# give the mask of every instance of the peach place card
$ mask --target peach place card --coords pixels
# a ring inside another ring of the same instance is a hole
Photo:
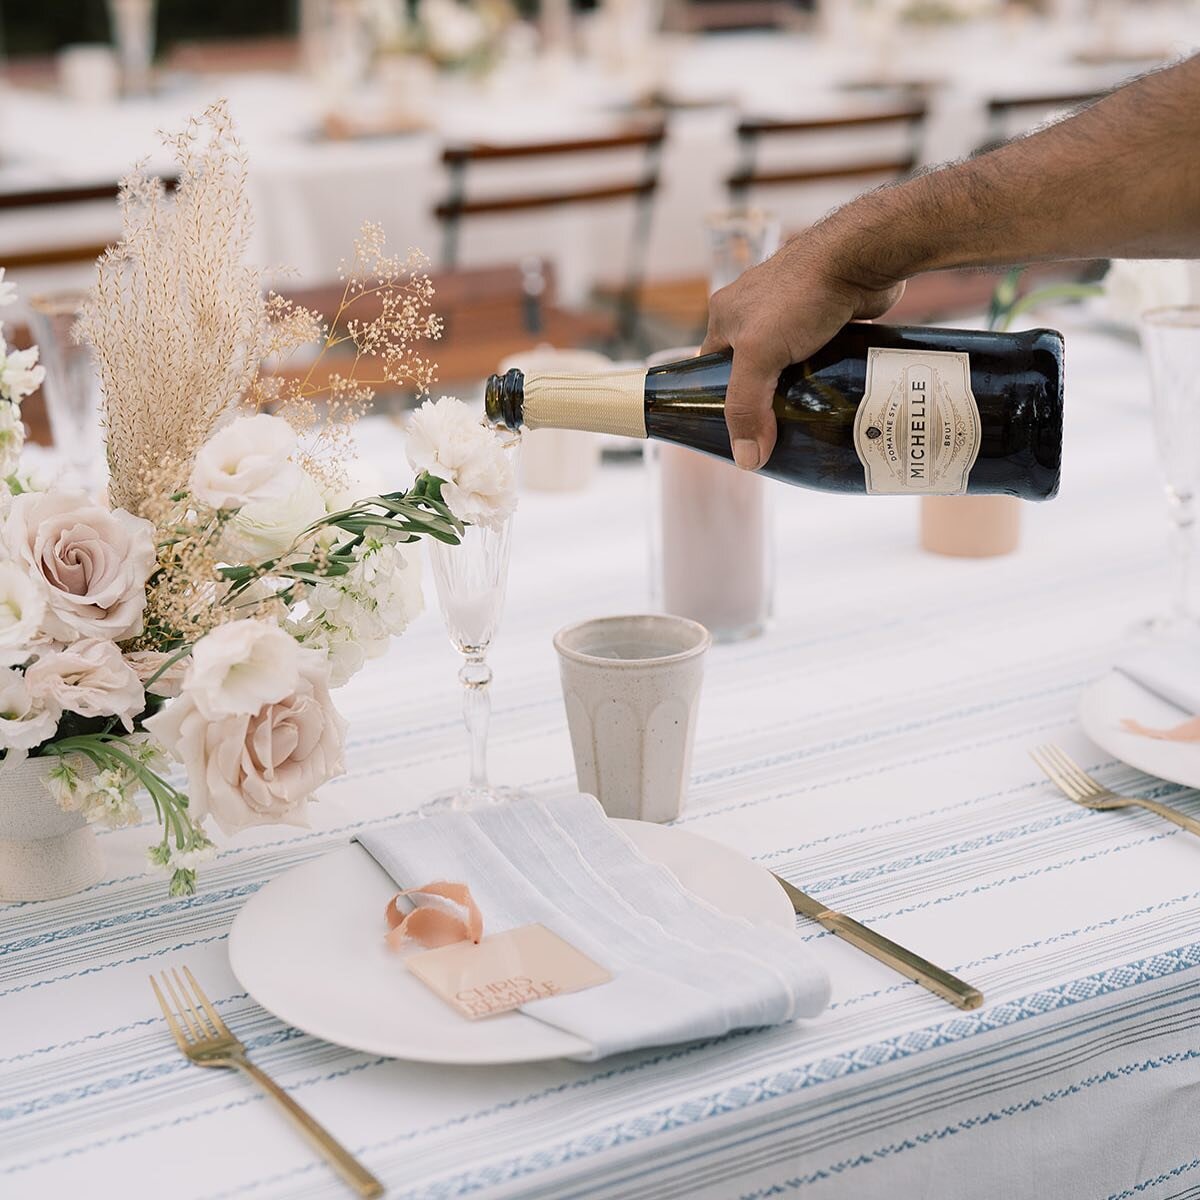
[[[476,1019],[509,1011],[533,1001],[589,988],[612,980],[612,973],[541,924],[530,924],[485,937],[478,943],[464,941],[407,956],[404,961],[411,972],[467,1018]]]

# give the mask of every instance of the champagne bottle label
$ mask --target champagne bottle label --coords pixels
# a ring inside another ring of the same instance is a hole
[[[854,429],[854,445],[865,469],[867,494],[953,495],[966,493],[970,471],[979,451],[981,428],[977,405],[971,389],[968,353],[872,347],[868,354],[865,393],[857,411]]]

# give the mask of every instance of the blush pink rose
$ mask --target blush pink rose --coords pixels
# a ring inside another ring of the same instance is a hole
[[[83,494],[31,492],[16,496],[3,526],[2,539],[6,553],[44,586],[46,605],[43,627],[48,636],[65,643],[88,636],[118,641],[141,632],[146,599],[145,585],[155,565],[156,553],[153,525],[123,510],[107,510],[96,505]]]
[[[342,772],[345,723],[333,707],[328,684],[328,667],[323,654],[298,648],[299,676],[293,691],[282,698],[264,703],[256,712],[206,717],[186,684],[180,697],[145,723],[148,730],[187,769],[191,816],[198,820],[210,814],[227,835],[256,824],[307,824],[307,801],[318,787]]]

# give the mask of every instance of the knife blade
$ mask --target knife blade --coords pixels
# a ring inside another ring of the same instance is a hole
[[[975,1009],[983,1004],[984,996],[979,990],[913,952],[841,912],[830,909],[773,871],[772,877],[780,884],[797,914],[810,918],[867,954],[955,1006],[965,1010]]]

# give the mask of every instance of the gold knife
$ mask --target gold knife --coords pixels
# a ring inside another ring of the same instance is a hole
[[[952,1004],[964,1010],[975,1009],[983,1003],[984,996],[979,990],[900,945],[840,912],[831,910],[777,874],[771,872],[791,902],[796,913],[811,918],[830,931],[884,964]]]

